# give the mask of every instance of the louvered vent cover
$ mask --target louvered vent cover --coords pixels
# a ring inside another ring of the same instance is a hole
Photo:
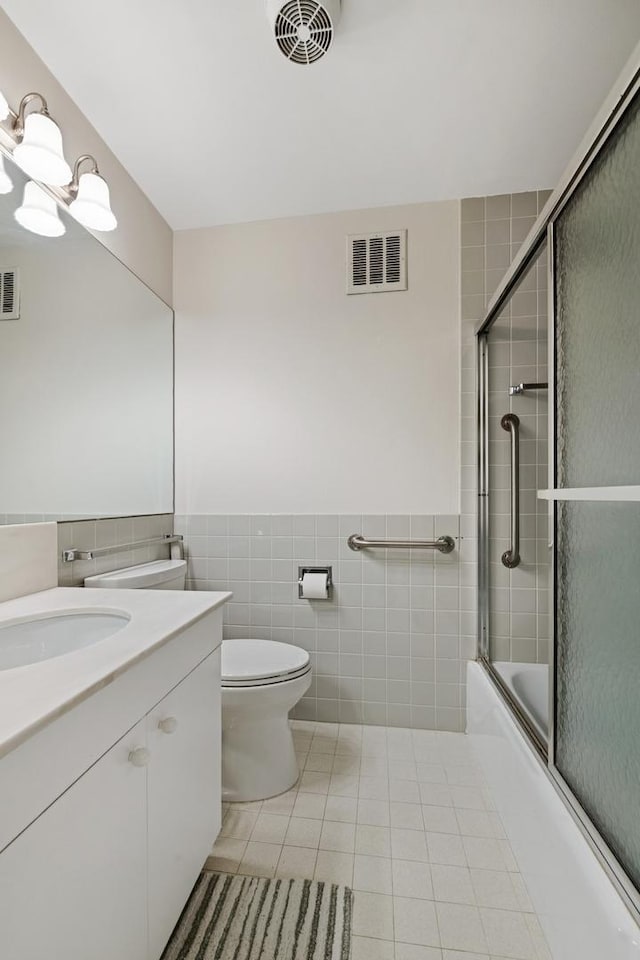
[[[274,29],[277,45],[285,57],[294,63],[309,65],[324,56],[329,49],[333,40],[334,25],[330,12],[320,3],[310,0],[291,0],[283,4],[276,17]]]
[[[0,320],[10,320],[19,319],[20,290],[19,289],[19,272],[17,268],[0,268]]]
[[[406,254],[407,230],[363,235],[351,235],[347,237],[347,293],[351,294],[384,292],[407,289],[407,261]]]

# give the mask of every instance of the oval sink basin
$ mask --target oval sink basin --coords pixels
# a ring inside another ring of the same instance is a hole
[[[26,619],[0,627],[0,670],[6,670],[51,659],[92,645],[111,636],[126,626],[130,619],[125,614],[83,612],[78,612]]]

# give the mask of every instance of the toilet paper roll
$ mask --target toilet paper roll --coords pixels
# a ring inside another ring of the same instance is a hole
[[[325,573],[304,573],[302,580],[302,597],[305,599],[321,599],[326,600],[328,596],[328,575]]]

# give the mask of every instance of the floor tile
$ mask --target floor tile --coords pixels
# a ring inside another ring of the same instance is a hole
[[[449,788],[451,794],[452,802],[455,807],[480,810],[485,810],[485,805],[482,791],[479,787],[452,785]]]
[[[284,845],[276,869],[276,877],[287,878],[304,879],[313,878],[316,863],[317,851],[313,849],[290,846]]]
[[[335,796],[353,797],[354,798],[358,797],[359,781],[359,777],[346,774],[332,774],[330,778],[328,793]]]
[[[354,899],[353,922],[353,933],[357,935],[390,940],[394,939],[393,898],[385,895],[362,892],[358,892]]]
[[[436,907],[438,922],[442,944],[443,948],[484,953],[488,952],[486,938],[478,909],[471,906],[437,902]]]
[[[467,866],[467,860],[462,840],[460,837],[450,834],[444,834],[427,832],[426,837],[430,863],[458,866]]]
[[[263,801],[262,812],[284,815],[291,815],[295,801],[298,795],[297,789],[293,789],[288,792],[267,800]]]
[[[487,812],[473,809],[466,809],[456,808],[455,811],[459,826],[459,830],[460,834],[468,836],[487,838],[495,838],[495,824]]]
[[[459,834],[460,830],[454,807],[423,805],[422,811],[425,829],[429,832]]]
[[[324,820],[326,803],[326,796],[321,794],[307,793],[298,793],[293,809],[292,816],[296,817]]]
[[[394,945],[393,941],[384,940],[355,936],[352,939],[352,947],[351,960],[397,960],[394,951]]]
[[[353,885],[354,890],[391,895],[393,891],[392,883],[391,860],[387,858],[359,855],[355,855]]]
[[[289,823],[289,817],[264,813],[260,813],[258,817],[251,836],[251,840],[261,842],[283,844]]]
[[[312,848],[318,848],[322,826],[322,821],[312,819],[291,817],[285,838],[285,843],[289,845]]]
[[[355,838],[356,828],[355,824],[328,821],[324,821],[322,827],[319,844],[321,850],[340,852],[353,854],[355,850]]]
[[[359,779],[359,790],[358,795],[360,799],[368,799],[389,801],[389,780],[383,777],[369,777],[361,775]]]
[[[358,802],[356,798],[334,796],[330,794],[326,800],[325,814],[324,815],[326,820],[355,823],[357,819],[357,808]]]
[[[299,791],[302,792],[320,794],[327,794],[329,790],[330,776],[328,773],[318,773],[305,771],[301,774],[299,785]]]
[[[388,764],[389,774],[389,780],[397,779],[401,780],[416,781],[417,777],[416,764],[413,760],[409,761],[392,760],[390,759]]]
[[[425,835],[412,830],[399,829],[391,828],[391,839],[392,857],[395,859],[411,860],[428,862],[429,856]]]
[[[309,753],[306,759],[304,771],[330,773],[332,770],[334,758],[332,754],[319,754]]]
[[[417,778],[419,782],[441,784],[447,783],[446,772],[444,767],[440,764],[424,763],[417,763]]]
[[[348,886],[352,886],[353,880],[354,858],[353,854],[333,851],[319,850],[313,875],[314,879]]]
[[[393,892],[394,896],[408,897],[416,899],[433,900],[433,890],[430,865],[423,862],[394,859],[392,863],[392,872]]]
[[[246,849],[247,841],[229,838],[224,838],[220,837],[216,842],[213,848],[211,856],[207,859],[207,869],[228,873],[236,873]]]
[[[417,803],[421,801],[419,784],[415,781],[403,780],[392,780],[390,783],[390,790],[389,792],[391,801],[396,802],[400,802]]]
[[[432,863],[431,868],[434,896],[434,900],[471,905],[476,905],[476,899],[469,869],[465,867],[438,864]]]
[[[237,872],[243,874],[254,876],[273,877],[282,851],[282,845],[278,844],[249,841]]]
[[[420,945],[400,943],[396,943],[395,960],[442,960],[443,954],[439,948]]]
[[[392,802],[390,806],[391,822],[391,826],[395,828],[416,830],[424,832],[424,823],[422,813],[422,809],[419,804]]]
[[[358,854],[376,856],[391,857],[391,847],[390,828],[362,825],[357,825],[356,834],[355,852]]]
[[[358,799],[357,822],[367,825],[380,826],[390,826],[390,804],[385,800]]]
[[[219,836],[242,840],[247,840],[250,838],[260,813],[252,811],[242,812],[232,809],[227,813]]]
[[[468,837],[463,837],[462,842],[469,867],[483,869],[506,870],[507,866],[500,841],[492,839]]]
[[[480,913],[490,953],[519,960],[536,960],[536,951],[525,916],[513,911],[485,908],[481,908]]]
[[[393,896],[394,918],[394,929],[396,941],[440,947],[440,938],[434,903],[428,901]]]
[[[453,802],[451,793],[451,789],[448,784],[420,782],[419,786],[421,803],[425,805],[446,806],[453,806]]]
[[[522,909],[520,900],[516,893],[511,874],[506,871],[471,869],[471,879],[475,893],[477,906],[519,911]]]

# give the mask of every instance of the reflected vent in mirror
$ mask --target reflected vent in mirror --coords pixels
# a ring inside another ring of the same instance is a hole
[[[406,256],[407,230],[397,230],[388,232],[363,235],[348,235],[347,240],[347,294],[376,293],[407,289],[407,260]]]
[[[19,272],[17,268],[13,267],[8,268],[0,267],[0,320],[12,320],[19,319],[20,290],[19,287]]]

